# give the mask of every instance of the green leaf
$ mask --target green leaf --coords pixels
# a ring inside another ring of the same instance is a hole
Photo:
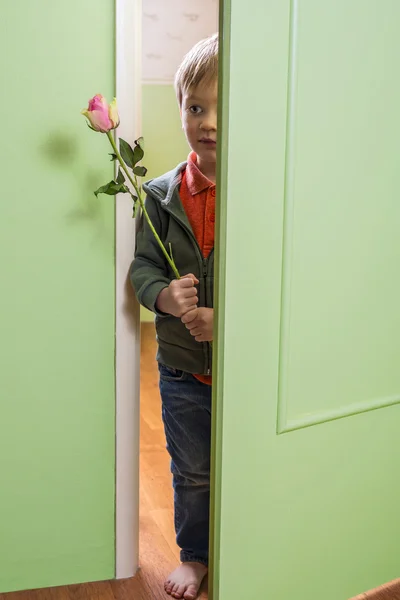
[[[107,184],[97,189],[94,193],[97,198],[99,194],[115,195],[119,193],[129,193],[129,189],[123,183],[119,183],[113,179]]]
[[[138,176],[140,177],[144,177],[146,175],[147,171],[147,170],[145,167],[141,166],[137,166],[133,169],[133,173]]]
[[[144,156],[144,152],[140,145],[136,144],[134,150],[134,167],[142,160]]]
[[[108,154],[112,157],[111,158],[110,160],[112,161],[116,161],[117,159],[117,158],[116,154],[112,153],[110,153]]]
[[[135,141],[135,145],[139,145],[142,149],[144,152],[144,139],[145,138],[141,137],[136,140]]]
[[[125,176],[123,172],[122,172],[120,168],[118,171],[118,175],[116,181],[116,182],[120,184],[125,182]]]
[[[121,138],[119,140],[120,147],[120,151],[122,158],[126,164],[127,165],[131,168],[133,169],[135,165],[134,160],[134,152],[132,148],[126,141]]]
[[[121,155],[125,163],[132,169],[141,161],[144,155],[144,151],[137,141],[135,141],[135,147],[134,149],[124,140],[121,137],[119,140],[120,145],[120,149]]]
[[[138,198],[135,194],[131,193],[131,195],[133,202],[133,211],[132,218],[135,218],[137,215],[140,205]]]

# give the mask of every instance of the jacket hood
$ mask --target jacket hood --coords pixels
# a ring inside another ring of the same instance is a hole
[[[166,205],[170,203],[175,190],[180,183],[182,178],[182,173],[186,167],[187,163],[186,161],[159,177],[150,180],[142,185],[146,194],[150,194],[154,198],[160,200],[162,204]]]

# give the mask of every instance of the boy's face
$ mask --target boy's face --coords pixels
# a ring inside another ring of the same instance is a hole
[[[217,95],[218,83],[215,81],[211,83],[201,84],[183,93],[181,111],[182,124],[189,144],[193,151],[197,154],[198,160],[198,167],[204,172],[215,169],[217,157],[216,152],[217,130]]]

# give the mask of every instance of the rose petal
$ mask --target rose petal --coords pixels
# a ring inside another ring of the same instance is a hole
[[[81,112],[88,120],[93,128],[94,129],[99,132],[105,133],[109,131],[113,128],[112,123],[108,117],[108,113],[104,113],[104,111],[93,110],[91,111],[86,110]]]
[[[118,111],[116,98],[114,98],[112,102],[110,104],[108,110],[108,115],[113,127],[114,128],[118,127],[120,122]]]
[[[108,111],[108,105],[106,99],[100,94],[96,94],[93,98],[89,100],[89,105],[88,109],[89,111],[98,110]]]

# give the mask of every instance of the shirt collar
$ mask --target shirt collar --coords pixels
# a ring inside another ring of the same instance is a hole
[[[191,152],[188,157],[186,169],[186,180],[188,188],[190,192],[193,196],[197,194],[202,192],[215,184],[208,179],[200,170],[197,165],[197,157],[195,152]]]

